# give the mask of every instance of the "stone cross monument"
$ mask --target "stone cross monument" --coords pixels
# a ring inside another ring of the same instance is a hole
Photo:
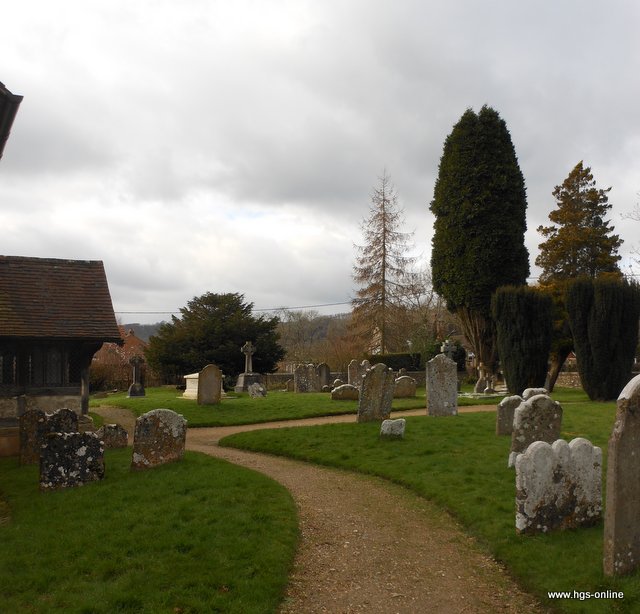
[[[133,369],[133,375],[132,373],[133,382],[128,390],[128,397],[141,397],[145,396],[145,390],[141,380],[142,370],[142,366],[144,363],[144,359],[140,356],[135,356],[128,360]]]
[[[247,341],[241,348],[241,352],[245,354],[245,369],[244,373],[239,374],[235,389],[234,387],[235,392],[248,392],[250,385],[256,383],[263,385],[262,376],[258,373],[253,373],[252,356],[256,351],[256,347],[251,341]]]
[[[245,368],[244,373],[253,373],[252,362],[252,357],[255,352],[256,348],[251,342],[252,341],[248,341],[241,347],[241,352],[245,354]]]

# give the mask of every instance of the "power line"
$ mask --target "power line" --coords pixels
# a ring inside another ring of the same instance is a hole
[[[305,309],[332,306],[350,305],[352,301],[348,301],[344,302],[340,302],[309,305],[289,307],[284,306],[273,308],[263,308],[253,309],[253,311],[258,312],[288,311],[300,309]],[[115,311],[114,313],[122,315],[164,315],[177,313],[181,310],[177,309],[172,311],[147,311],[143,310],[139,311]]]

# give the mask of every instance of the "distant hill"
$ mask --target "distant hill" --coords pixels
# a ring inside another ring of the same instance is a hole
[[[142,341],[148,342],[150,337],[156,334],[159,328],[163,322],[157,322],[159,323],[147,324],[132,323],[122,324],[126,332],[132,328],[137,338],[144,340]]]

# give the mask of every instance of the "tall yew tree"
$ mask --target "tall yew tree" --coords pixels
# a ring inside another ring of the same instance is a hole
[[[406,339],[397,339],[396,331],[398,320],[412,283],[412,277],[409,270],[415,259],[406,256],[411,234],[399,231],[402,220],[402,213],[398,208],[397,197],[389,176],[385,171],[371,197],[370,215],[362,224],[365,246],[356,246],[358,253],[354,267],[353,280],[361,286],[356,291],[356,297],[352,302],[352,315],[353,329],[371,345],[377,345],[381,353],[403,349]]]
[[[622,389],[630,379],[638,337],[640,310],[640,288],[637,283],[607,278],[591,279],[585,276],[568,285],[566,297],[566,306],[575,346],[578,368],[583,388],[591,400],[611,400],[617,398]]]
[[[545,383],[547,372],[547,363],[551,344],[553,304],[551,296],[538,289],[526,286],[500,287],[492,297],[492,313],[496,326],[498,351],[509,392],[520,395],[525,389],[542,387]]]
[[[433,198],[430,209],[436,215],[431,262],[434,289],[446,300],[448,309],[459,316],[464,333],[480,361],[491,369],[496,361],[494,333],[490,310],[491,295],[501,285],[524,285],[529,272],[528,253],[523,241],[526,228],[526,189],[509,132],[505,123],[494,109],[484,106],[477,115],[471,108],[464,113],[445,141]]]

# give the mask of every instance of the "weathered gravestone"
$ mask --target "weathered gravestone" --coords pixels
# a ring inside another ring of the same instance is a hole
[[[105,449],[111,449],[127,447],[128,443],[128,433],[120,424],[105,424],[96,431],[96,435],[104,444]]]
[[[20,456],[20,465],[33,464],[39,462],[41,447],[44,441],[46,415],[44,411],[37,409],[26,410],[20,417],[19,422]]]
[[[552,444],[541,441],[533,442],[516,460],[516,533],[533,534],[595,525],[600,520],[602,512],[602,450],[583,438],[577,438],[568,443],[563,440],[557,440]]]
[[[395,379],[394,388],[394,398],[412,398],[416,396],[417,383],[415,379],[409,376],[404,375]]]
[[[46,434],[40,457],[40,489],[44,491],[79,486],[85,483],[104,479],[104,446],[95,433],[54,432]]]
[[[289,392],[294,392],[295,390],[295,384],[294,379],[291,379],[287,380],[285,385],[286,387],[286,391]]]
[[[336,378],[333,383],[332,386],[332,388],[336,388],[344,384],[345,383],[342,379],[338,378]]]
[[[263,398],[267,396],[267,391],[265,387],[261,384],[256,381],[248,386],[248,391],[251,398]]]
[[[624,575],[634,572],[640,563],[640,375],[633,378],[624,388],[618,397],[616,418],[608,445],[608,454],[604,532],[603,566],[605,575]]]
[[[197,405],[207,405],[220,404],[221,400],[222,372],[215,364],[208,364],[200,371],[198,379],[197,400]]]
[[[443,354],[439,354],[428,362],[426,368],[427,410],[427,415],[434,416],[448,416],[457,415],[457,366],[456,362],[448,358]]]
[[[78,415],[72,410],[68,408],[63,408],[51,413],[46,413],[41,410],[28,410],[19,418],[20,458],[20,464],[34,464],[39,462],[41,449],[47,433],[65,433],[78,432]]]
[[[316,367],[318,377],[319,385],[319,389],[322,390],[326,386],[330,388],[331,383],[330,379],[331,377],[330,366],[326,363],[321,363]]]
[[[319,383],[318,372],[315,365],[311,364],[296,366],[294,373],[294,391],[297,393],[320,392],[321,388]]]
[[[394,385],[394,375],[393,370],[388,368],[382,363],[377,363],[364,375],[360,389],[359,404],[357,418],[357,422],[363,422],[383,420],[388,418],[390,414],[393,397]]]
[[[504,398],[497,406],[496,419],[496,435],[500,436],[505,435],[512,435],[514,415],[516,408],[523,402],[523,398],[518,395],[512,395]]]
[[[187,427],[187,422],[184,417],[168,409],[157,409],[148,412],[137,418],[135,426],[131,469],[146,469],[181,459],[184,453]]]
[[[356,362],[358,361],[354,359],[348,365],[348,383],[357,387],[360,387],[363,378],[365,374],[371,367],[371,366],[368,360],[365,360],[360,363]]]
[[[380,432],[380,437],[384,439],[403,439],[405,433],[406,421],[403,417],[398,419],[387,419],[382,422]]]
[[[536,395],[521,403],[515,410],[514,415],[511,448],[507,467],[514,467],[517,455],[525,451],[534,441],[543,441],[550,444],[560,438],[563,411],[561,405],[546,395]]]
[[[526,401],[533,396],[540,395],[540,394],[549,396],[547,389],[543,388],[528,388],[523,391],[522,395],[522,399]]]
[[[331,390],[331,400],[359,400],[359,389],[351,384],[343,384]]]

